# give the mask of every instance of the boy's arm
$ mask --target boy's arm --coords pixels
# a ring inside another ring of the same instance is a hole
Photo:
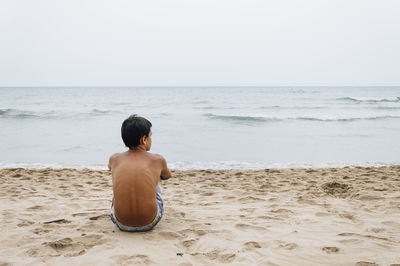
[[[169,169],[168,169],[166,160],[161,156],[160,155],[161,165],[161,178],[162,180],[166,180],[170,178],[171,178],[171,174]]]

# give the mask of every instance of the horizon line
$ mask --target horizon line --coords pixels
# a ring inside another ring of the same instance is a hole
[[[38,85],[32,86],[0,86],[0,88],[365,88],[378,87],[393,88],[400,87],[400,83],[399,85],[320,85],[322,86],[314,85],[261,85],[211,85],[201,86],[193,85],[165,86],[161,86],[143,85],[145,86],[135,85],[132,86],[128,85],[121,85],[123,86],[115,85],[98,85],[100,86],[92,85],[73,85],[69,86],[57,85],[48,85],[42,86]]]

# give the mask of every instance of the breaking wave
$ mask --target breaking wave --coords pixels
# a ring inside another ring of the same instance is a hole
[[[348,102],[365,103],[371,103],[388,102],[400,102],[400,97],[396,97],[396,99],[385,99],[387,98],[381,99],[358,99],[350,97],[342,97],[340,98],[336,98],[335,100]]]
[[[277,117],[264,117],[260,116],[240,115],[220,115],[209,113],[203,115],[212,119],[236,122],[268,122],[291,121],[304,121],[327,122],[348,122],[366,120],[375,120],[392,119],[396,119],[400,118],[400,116],[385,115],[383,116],[359,117],[337,118],[332,118],[310,117],[305,116],[295,117],[287,117],[283,118]]]
[[[277,118],[273,118],[255,116],[251,116],[231,115],[218,115],[210,113],[205,114],[203,115],[212,119],[226,120],[230,121],[249,122],[262,122],[275,121],[279,121],[282,119]]]
[[[23,119],[50,119],[73,118],[78,118],[82,117],[87,118],[91,116],[101,116],[116,113],[116,111],[96,109],[97,108],[82,112],[77,112],[73,111],[69,112],[65,111],[55,111],[53,110],[49,111],[37,112],[26,110],[9,108],[7,109],[0,109],[0,118]]]

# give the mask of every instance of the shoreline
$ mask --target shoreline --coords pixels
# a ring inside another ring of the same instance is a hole
[[[230,263],[235,264],[322,265],[368,265],[360,262],[375,263],[382,266],[400,262],[400,165],[376,167],[308,168],[246,170],[172,170],[173,178],[162,182],[165,215],[153,231],[142,233],[128,233],[119,231],[109,218],[112,193],[110,172],[105,170],[75,169],[26,169],[22,168],[0,169],[0,200],[3,233],[1,237],[0,264],[96,264],[100,261],[104,264],[172,264],[190,265]]]
[[[352,163],[338,162],[312,163],[306,163],[302,162],[296,163],[270,163],[248,162],[224,161],[220,161],[218,162],[174,162],[168,163],[168,167],[172,170],[179,171],[214,170],[250,170],[277,169],[281,170],[288,169],[303,169],[312,168],[317,169],[332,168],[336,168],[340,169],[345,168],[368,167],[387,167],[400,165],[400,162],[382,162],[378,161],[364,162],[356,162]],[[11,169],[31,169],[35,170],[48,169],[64,169],[87,170],[108,170],[106,164],[85,164],[81,165],[77,164],[60,164],[56,163],[52,164],[40,163],[4,163],[0,162],[0,170]]]

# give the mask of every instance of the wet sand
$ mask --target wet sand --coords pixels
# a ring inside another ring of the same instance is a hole
[[[0,265],[41,264],[107,265],[141,264],[186,265],[219,264],[228,263],[240,265],[383,265],[400,264],[400,166],[339,168],[242,170],[207,170],[173,171],[173,178],[162,183],[165,212],[164,217],[154,230],[146,233],[123,233],[108,219],[112,196],[111,179],[109,171],[63,169],[0,169],[0,205],[2,233],[0,237]]]

